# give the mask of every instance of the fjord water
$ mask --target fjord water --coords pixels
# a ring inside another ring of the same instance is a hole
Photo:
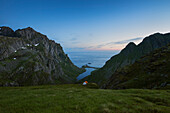
[[[86,64],[87,64],[92,67],[96,67],[99,68],[103,66],[107,60],[108,60],[114,55],[118,53],[118,51],[85,51],[81,52],[79,51],[76,51],[72,52],[67,52],[68,55],[71,60],[76,66],[81,67]],[[96,69],[90,68],[86,68],[86,72],[85,72],[81,74],[77,77],[77,80],[79,80],[89,75],[90,75],[90,73],[94,70]]]

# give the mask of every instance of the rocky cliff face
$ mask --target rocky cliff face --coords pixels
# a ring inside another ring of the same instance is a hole
[[[105,87],[103,88],[114,89],[118,89],[135,88],[139,88],[158,89],[170,89],[170,58],[170,45],[168,46],[166,46],[157,50],[155,50],[149,54],[143,57],[138,60],[133,64],[132,65],[128,65],[122,68],[117,70],[111,77],[108,81]]]
[[[17,85],[34,85],[47,84],[68,83],[73,83],[76,79],[77,75],[78,75],[84,71],[84,70],[77,67],[72,63],[68,56],[64,53],[62,48],[60,44],[53,42],[55,41],[50,40],[44,35],[40,33],[29,27],[24,29],[19,29],[14,32],[11,28],[7,27],[0,27],[0,85],[2,86]]]
[[[165,46],[170,43],[170,33],[164,34],[163,34],[158,33],[151,35],[145,38],[144,39],[139,45],[136,45],[132,42],[127,45],[120,53],[114,56],[109,60],[106,63],[102,68],[96,71],[92,72],[93,73],[89,76],[83,79],[84,80],[88,80],[90,82],[94,82],[98,84],[99,86],[103,86],[111,76],[116,70],[130,64],[132,64],[141,57],[147,54],[148,54],[154,50],[162,47]]]
[[[13,37],[15,33],[11,28],[7,27],[0,27],[0,35]]]

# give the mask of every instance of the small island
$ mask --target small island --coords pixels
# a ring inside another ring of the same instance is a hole
[[[86,64],[81,67],[83,68],[89,68],[98,69],[100,68],[96,67],[90,66]]]

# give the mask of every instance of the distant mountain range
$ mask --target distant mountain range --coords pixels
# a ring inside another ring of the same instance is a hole
[[[57,43],[53,41],[48,39],[47,36],[35,31],[35,30],[29,27],[24,29],[19,29],[15,31],[8,27],[0,27],[0,86],[12,86],[33,85],[51,84],[68,83],[73,83],[76,81],[76,77],[80,74],[85,71],[85,70],[74,65],[69,58],[63,51],[62,47]]]
[[[141,58],[142,56],[146,55],[155,50],[168,45],[170,42],[170,33],[164,34],[156,33],[154,34],[149,36],[143,39],[143,40],[140,44],[136,45],[135,43],[131,42],[118,54],[112,57],[111,58],[111,59],[107,61],[105,65],[101,68],[92,72],[93,73],[82,80],[82,81],[86,80],[89,82],[94,82],[98,84],[101,88],[105,88],[106,85],[111,76],[114,75],[115,71],[125,66],[132,64],[137,60]],[[134,71],[136,71],[135,69]]]

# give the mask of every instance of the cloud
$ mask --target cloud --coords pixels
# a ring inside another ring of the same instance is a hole
[[[70,37],[69,42],[70,43],[75,44],[80,43],[80,42],[79,38],[76,37],[80,37],[80,35],[76,33],[72,33],[71,35],[70,33],[69,39]]]
[[[135,38],[126,40],[114,42],[108,43],[109,44],[123,44],[133,41],[137,41],[142,39],[142,37],[137,37],[139,38]]]
[[[73,44],[77,44],[81,42],[76,38],[71,38],[69,41],[69,43]]]
[[[102,44],[95,46],[90,46],[87,48],[101,48],[105,46],[119,45],[128,43],[134,41],[138,41],[142,39],[142,37],[137,37],[139,38],[136,38],[125,40],[113,42],[109,42],[109,43]]]
[[[72,37],[80,37],[80,34],[76,33],[70,33],[69,36]]]
[[[66,48],[64,49],[68,52],[77,51],[82,51],[86,50],[86,48],[80,47],[74,47],[72,48]]]
[[[96,48],[100,48],[106,45],[104,44],[100,44],[102,45],[97,45]]]
[[[76,38],[71,38],[70,41],[76,41],[78,39]]]

